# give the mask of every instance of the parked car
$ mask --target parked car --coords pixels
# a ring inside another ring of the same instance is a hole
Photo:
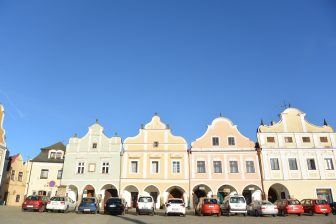
[[[254,201],[250,204],[247,207],[247,214],[257,216],[255,217],[266,215],[271,215],[274,217],[278,214],[278,210],[277,206],[268,201],[263,201],[257,200],[255,201]]]
[[[230,195],[225,197],[223,202],[221,206],[221,212],[224,216],[225,213],[228,217],[229,216],[232,214],[243,214],[245,217],[247,213],[247,208],[246,201],[244,197],[244,196],[235,194],[237,195]]]
[[[32,210],[35,211],[44,212],[46,209],[47,201],[48,203],[49,199],[47,196],[43,196],[31,195],[33,196],[28,196],[24,201],[22,205],[22,211]]]
[[[104,214],[115,214],[122,215],[126,213],[127,211],[127,207],[125,199],[117,197],[111,197],[113,198],[109,198],[105,203],[104,208]]]
[[[304,211],[304,213],[307,213],[311,215],[318,214],[325,214],[327,217],[331,212],[331,208],[327,201],[326,200],[316,199],[305,199],[301,201]]]
[[[78,207],[77,212],[78,213],[84,213],[86,212],[95,214],[99,212],[99,204],[97,199],[93,197],[84,197]]]
[[[154,201],[152,196],[140,196],[137,201],[136,209],[136,213],[137,215],[144,214],[148,214],[153,215],[155,214],[154,207]]]
[[[331,211],[333,215],[336,215],[336,202],[332,202],[331,204],[330,202]]]
[[[196,205],[195,214],[198,215],[211,215],[216,214],[214,215],[220,216],[221,215],[221,211],[220,206],[216,198],[200,198],[200,200],[197,206]]]
[[[71,199],[72,198],[66,197],[52,197],[48,202],[46,207],[47,211],[55,211],[64,212],[75,211],[76,207],[76,202]]]
[[[186,215],[186,211],[185,204],[182,199],[178,198],[172,198],[174,199],[169,199],[165,205],[165,214],[166,216],[172,214],[176,214],[184,216]]]
[[[276,201],[275,204],[278,208],[279,214],[280,215],[284,216],[288,214],[295,214],[299,216],[301,216],[302,213],[304,213],[303,207],[299,201],[295,199],[282,199]]]

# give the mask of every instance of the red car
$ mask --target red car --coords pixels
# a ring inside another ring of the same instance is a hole
[[[311,215],[318,214],[325,214],[327,217],[331,212],[331,208],[327,201],[326,200],[316,199],[305,199],[301,201],[302,206],[303,204],[304,212],[309,214]]]
[[[200,215],[211,215],[216,214],[214,215],[220,216],[221,215],[221,211],[220,206],[218,203],[217,199],[213,198],[201,198],[200,201],[197,206],[195,210],[195,214]]]
[[[299,216],[304,213],[304,211],[303,207],[299,201],[295,199],[280,199],[282,200],[278,200],[273,204],[277,205],[279,213],[279,215],[286,216],[284,215],[291,214],[295,214]]]
[[[49,200],[48,201],[48,197],[44,196],[40,196],[32,195],[33,196],[28,196],[25,200],[22,205],[22,211],[32,210],[35,211],[44,212],[46,209],[46,205]]]

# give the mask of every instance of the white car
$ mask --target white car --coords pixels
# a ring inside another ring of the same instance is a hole
[[[152,196],[141,196],[138,198],[136,212],[137,215],[144,214],[148,214],[153,215],[155,214],[154,207],[154,201]]]
[[[165,214],[166,216],[170,214],[176,214],[184,216],[186,215],[186,211],[185,204],[182,199],[176,198],[172,198],[174,199],[169,199],[165,205]]]
[[[47,202],[46,210],[49,211],[59,211],[64,212],[75,211],[76,207],[76,202],[71,199],[72,198],[66,197],[52,197],[48,203]]]
[[[229,216],[232,214],[243,214],[245,217],[247,213],[247,206],[245,198],[241,195],[236,194],[234,195],[230,195],[226,197],[225,198],[222,205],[221,206],[221,210],[222,214],[227,214],[225,215]]]

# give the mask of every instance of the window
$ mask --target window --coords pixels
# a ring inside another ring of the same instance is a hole
[[[131,161],[131,173],[138,173],[138,161]]]
[[[246,172],[249,173],[255,173],[255,170],[254,161],[246,161]]]
[[[153,146],[155,148],[157,148],[159,146],[159,142],[158,141],[154,141]]]
[[[151,173],[159,173],[159,162],[157,161],[152,161],[151,164]]]
[[[310,137],[302,137],[303,144],[304,143],[310,143]]]
[[[323,143],[327,143],[328,142],[328,138],[326,137],[320,137],[320,142]]]
[[[271,170],[280,170],[279,165],[279,163],[278,158],[271,158],[270,160],[271,166]]]
[[[11,173],[11,180],[14,181],[15,179],[15,170],[12,170]]]
[[[47,179],[48,178],[48,174],[49,170],[47,169],[43,169],[41,170],[40,179]]]
[[[205,173],[205,161],[197,161],[197,173]]]
[[[215,146],[219,146],[219,138],[217,137],[212,137],[212,145]]]
[[[275,143],[275,138],[273,137],[267,137],[267,142],[270,143]]]
[[[173,161],[173,173],[180,173],[180,161]]]
[[[222,165],[221,161],[213,161],[214,173],[222,173]]]
[[[307,164],[308,170],[316,170],[315,160],[313,159],[307,159]]]
[[[233,137],[228,137],[228,145],[233,146],[235,145],[235,138]]]
[[[293,143],[293,138],[291,137],[285,137],[285,143]]]
[[[18,181],[22,182],[23,180],[23,172],[19,172],[18,177]]]
[[[230,166],[230,173],[238,173],[238,162],[236,161],[231,161],[229,162]]]
[[[58,170],[57,177],[57,179],[61,179],[62,177],[63,170],[62,172],[62,170]]]
[[[16,202],[20,202],[20,195],[16,195],[15,203]]]
[[[58,151],[56,153],[56,159],[62,159],[63,153],[64,152]]]
[[[77,174],[83,174],[84,172],[84,162],[79,162],[77,168]]]
[[[103,162],[102,167],[102,173],[104,174],[108,174],[109,172],[109,162]]]
[[[53,151],[51,152],[50,153],[49,158],[52,159],[56,159],[56,153],[57,152]]]
[[[334,167],[332,158],[325,158],[326,165],[326,169],[329,170],[334,170]]]
[[[93,143],[92,146],[93,149],[96,149],[97,147],[97,143]]]
[[[297,162],[296,158],[290,158],[288,159],[289,165],[290,170],[298,170]]]

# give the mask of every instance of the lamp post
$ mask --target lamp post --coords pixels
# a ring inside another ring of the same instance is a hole
[[[266,200],[266,196],[264,186],[263,169],[262,165],[261,152],[262,150],[259,143],[257,141],[255,144],[255,149],[257,153],[259,166],[260,175],[261,179],[262,195],[262,200]]]

